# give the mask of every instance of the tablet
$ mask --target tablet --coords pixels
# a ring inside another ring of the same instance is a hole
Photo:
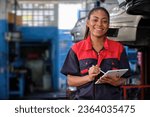
[[[116,76],[120,77],[125,74],[128,70],[129,69],[118,69],[116,70],[109,70],[95,82],[95,84],[99,84],[100,83],[100,79],[106,76],[109,77],[118,77]]]

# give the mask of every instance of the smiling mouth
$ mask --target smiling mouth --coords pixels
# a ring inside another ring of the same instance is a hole
[[[105,30],[100,28],[95,28],[95,31],[98,32],[103,32]]]
[[[102,31],[104,29],[96,29],[94,30]]]

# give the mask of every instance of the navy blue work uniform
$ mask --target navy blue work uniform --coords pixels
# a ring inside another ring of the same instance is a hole
[[[128,61],[125,50],[123,46],[123,45],[118,42],[106,38],[104,44],[104,48],[99,52],[98,53],[93,49],[90,37],[86,37],[88,38],[86,39],[74,44],[69,51],[61,71],[64,75],[70,74],[71,75],[79,76],[83,76],[88,74],[88,69],[93,65],[94,65],[98,64],[103,71],[105,72],[109,70],[116,69],[130,69]],[[81,86],[77,87],[77,90],[74,99],[87,99],[91,100],[93,99],[102,100],[111,99],[109,100],[117,99],[121,99],[121,95],[120,86],[116,87],[109,84],[95,84],[95,81],[91,81]],[[129,71],[121,77],[125,78],[129,77],[130,73]],[[101,73],[96,77],[98,78],[102,75]]]

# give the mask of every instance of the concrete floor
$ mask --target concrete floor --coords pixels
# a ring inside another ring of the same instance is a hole
[[[36,93],[37,92],[30,94],[23,97],[13,96],[11,96],[10,100],[67,100],[68,99],[66,93],[67,92],[38,92]]]

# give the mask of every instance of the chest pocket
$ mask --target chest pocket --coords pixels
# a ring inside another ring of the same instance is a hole
[[[97,60],[95,59],[83,59],[85,60],[81,60],[79,61],[80,69],[81,71],[86,69],[90,69],[88,68],[92,66],[92,65],[96,65],[97,64]]]
[[[109,70],[118,69],[120,69],[120,63],[118,59],[112,58],[108,58],[110,59],[104,59],[101,64],[100,66],[103,71],[105,72]]]

